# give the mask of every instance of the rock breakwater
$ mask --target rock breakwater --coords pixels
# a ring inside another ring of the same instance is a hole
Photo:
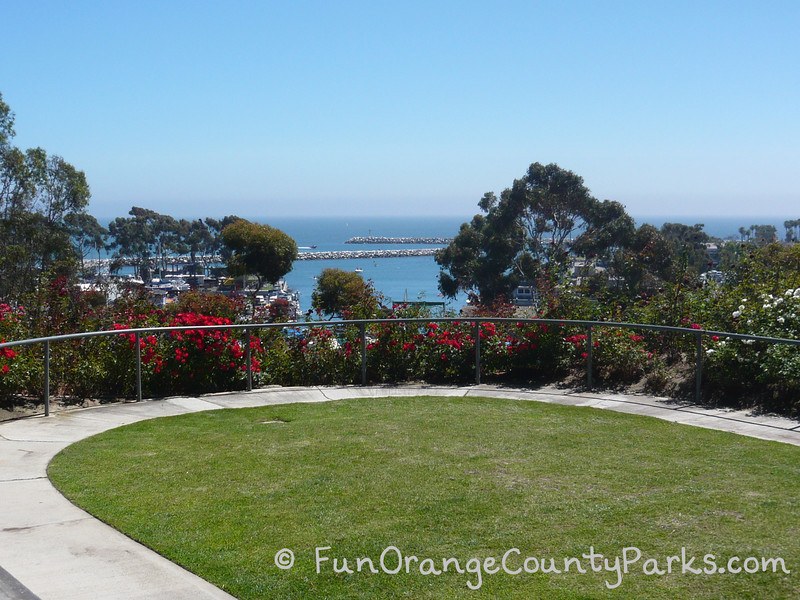
[[[297,260],[323,260],[356,259],[389,258],[403,257],[426,256],[433,256],[438,250],[434,248],[429,248],[425,249],[407,249],[385,250],[371,250],[337,251],[305,252],[298,253]]]
[[[348,244],[433,244],[440,245],[449,244],[453,238],[435,237],[392,237],[370,236],[360,236],[348,239],[345,243]]]

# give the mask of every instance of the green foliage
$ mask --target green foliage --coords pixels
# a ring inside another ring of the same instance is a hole
[[[256,291],[261,289],[264,283],[277,283],[280,278],[290,271],[298,251],[295,241],[289,236],[280,230],[267,225],[262,225],[239,219],[224,228],[221,234],[223,243],[231,252],[227,265],[229,274],[235,276],[247,275],[256,277],[257,281]]]
[[[311,327],[306,330],[289,331],[284,333],[274,330],[263,332],[261,339],[266,350],[262,371],[258,379],[260,384],[299,385],[351,384],[357,382],[360,371],[360,356],[357,350],[360,346],[360,341],[357,337],[357,329],[350,327],[332,329],[325,327]]]
[[[673,273],[669,279],[674,282],[682,279],[684,275],[683,269],[690,269],[693,281],[697,275],[708,270],[710,263],[706,245],[710,240],[709,236],[703,231],[704,224],[696,224],[692,226],[678,223],[665,223],[661,229],[661,235],[671,247],[671,253],[674,257]]]
[[[7,301],[19,301],[23,295],[33,291],[47,279],[47,273],[56,270],[72,276],[78,266],[70,245],[70,221],[85,212],[90,195],[89,187],[84,174],[59,156],[47,154],[42,148],[20,150],[12,145],[14,116],[0,95],[0,274],[0,299]]]
[[[734,389],[740,397],[744,392],[762,398],[762,402],[772,409],[800,411],[800,346],[776,345],[750,340],[737,340],[723,336],[714,336],[706,351],[706,362],[709,368],[709,381],[719,389],[719,393],[731,393]],[[800,287],[786,289],[783,294],[775,295],[763,293],[753,298],[744,297],[730,316],[739,331],[764,336],[800,339]],[[787,399],[791,405],[786,406]]]
[[[344,318],[359,319],[375,317],[379,309],[379,303],[371,283],[364,280],[362,276],[358,273],[335,268],[325,268],[319,276],[315,288],[312,294],[312,307],[320,313],[330,316],[338,315]]]
[[[508,297],[515,286],[524,281],[532,282],[542,279],[557,282],[564,280],[572,257],[579,253],[594,262],[609,258],[616,248],[625,246],[633,235],[634,225],[621,204],[607,200],[602,202],[591,196],[581,177],[554,164],[544,165],[535,162],[529,168],[525,176],[503,191],[499,199],[492,193],[486,193],[478,205],[486,215],[476,215],[469,224],[464,224],[450,245],[439,252],[435,258],[441,266],[440,288],[445,295],[453,296],[460,290],[477,292],[484,304],[502,296]]]
[[[111,240],[110,247],[115,249],[115,256],[133,263],[136,275],[149,282],[155,268],[163,275],[167,270],[167,258],[170,253],[189,250],[184,241],[184,236],[191,236],[190,225],[183,225],[172,217],[149,209],[134,206],[129,212],[130,218],[117,217],[109,225]]]

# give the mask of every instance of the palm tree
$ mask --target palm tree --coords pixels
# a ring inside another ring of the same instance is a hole
[[[738,231],[740,235],[741,241],[744,241],[746,236],[747,236],[748,232],[744,227],[739,227]]]

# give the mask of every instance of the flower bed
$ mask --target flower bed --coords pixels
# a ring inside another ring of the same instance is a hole
[[[230,316],[214,316],[191,310],[165,311],[122,302],[107,328],[120,334],[51,343],[51,393],[75,399],[136,397],[136,343],[141,357],[142,394],[149,397],[243,389],[247,386],[248,348],[254,385],[300,385],[353,384],[361,382],[361,348],[366,347],[366,382],[396,383],[411,381],[462,384],[475,382],[476,346],[480,341],[481,376],[484,381],[535,382],[585,378],[590,349],[587,326],[534,320],[482,320],[437,320],[404,321],[402,308],[392,315],[398,318],[366,325],[363,340],[360,326],[349,322],[317,323],[282,328],[216,329],[234,323]],[[759,386],[771,391],[774,401],[769,407],[787,413],[796,412],[800,375],[800,349],[793,347],[705,336],[704,393],[736,403]],[[662,378],[671,369],[679,371],[691,382],[695,347],[694,336],[597,325],[593,328],[591,350],[593,382],[597,385],[616,387]],[[744,301],[731,315],[742,331],[777,336],[800,335],[800,289],[791,289],[779,297],[766,295],[755,302]],[[42,346],[0,348],[0,392],[5,398],[40,396],[43,377]],[[0,339],[23,338],[24,310],[0,304]],[[188,327],[182,331],[125,333],[128,328]],[[187,308],[202,308],[204,304],[195,302]],[[700,330],[701,325],[687,321],[691,328]],[[225,313],[226,306],[214,306],[216,311]]]

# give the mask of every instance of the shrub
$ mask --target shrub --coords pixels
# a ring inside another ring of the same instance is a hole
[[[221,294],[203,293],[193,290],[180,295],[178,301],[170,306],[170,312],[174,314],[191,313],[225,318],[231,323],[236,322],[243,313],[245,308],[244,299],[240,296],[229,297]]]
[[[743,392],[764,399],[770,408],[793,412],[800,410],[800,347],[749,340],[737,340],[730,338],[714,336],[706,350],[707,378],[713,392],[741,396]],[[740,332],[764,336],[800,339],[800,288],[790,288],[778,295],[763,293],[755,299],[743,298],[731,315]]]

